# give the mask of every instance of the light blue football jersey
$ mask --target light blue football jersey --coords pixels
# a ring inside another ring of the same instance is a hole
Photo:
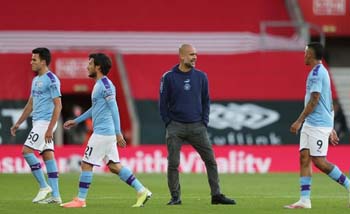
[[[320,98],[318,103],[313,112],[308,115],[305,120],[306,124],[317,127],[333,127],[334,120],[334,116],[332,99],[332,95],[330,79],[328,72],[322,64],[318,64],[311,70],[308,76],[306,86],[306,90],[305,101],[304,105],[306,106],[309,101],[312,92],[320,92]]]
[[[43,75],[34,77],[32,81],[31,92],[31,96],[33,100],[33,106],[32,117],[33,121],[43,120],[47,121],[51,120],[54,107],[53,99],[61,96],[60,87],[60,82],[56,75],[49,71]]]
[[[80,123],[88,118],[92,117],[93,123],[93,132],[97,134],[104,135],[116,135],[121,133],[120,126],[119,110],[116,101],[116,92],[115,87],[111,81],[105,76],[104,77],[96,81],[92,93],[91,97],[92,101],[92,107],[83,114],[74,120],[76,123]]]

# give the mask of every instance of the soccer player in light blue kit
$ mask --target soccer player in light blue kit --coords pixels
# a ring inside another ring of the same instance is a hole
[[[56,162],[54,158],[54,152],[53,133],[57,127],[57,123],[62,107],[61,101],[60,82],[56,75],[51,72],[48,67],[52,58],[50,52],[47,48],[37,48],[32,51],[32,57],[31,61],[32,69],[37,75],[32,81],[31,92],[29,99],[19,119],[11,128],[11,133],[14,137],[17,130],[22,122],[26,120],[32,112],[33,127],[23,147],[22,152],[24,158],[30,167],[33,174],[39,184],[40,189],[37,195],[32,202],[44,204],[53,203],[59,204],[62,202],[59,191],[58,178],[58,171]],[[40,162],[34,153],[35,150],[39,152],[45,162],[48,178],[48,183],[46,180],[42,170]],[[51,197],[47,197],[51,192]]]
[[[93,119],[93,133],[89,140],[83,157],[81,166],[82,170],[79,181],[79,191],[78,196],[71,201],[60,205],[65,208],[86,207],[86,199],[89,187],[92,181],[93,175],[93,166],[100,166],[100,161],[104,160],[112,173],[118,174],[121,179],[137,191],[137,201],[132,207],[142,207],[151,196],[153,194],[147,189],[141,183],[133,174],[130,169],[121,165],[117,148],[116,143],[121,147],[125,147],[126,143],[122,134],[120,126],[119,112],[116,100],[116,91],[114,85],[106,76],[110,69],[112,64],[109,57],[102,53],[89,54],[89,63],[87,69],[90,77],[96,80],[92,93],[92,107],[80,116],[73,120],[69,120],[64,123],[64,128],[68,129],[89,118]]]
[[[311,162],[313,162],[315,166],[332,179],[345,187],[349,194],[350,190],[349,186],[350,184],[349,180],[340,170],[337,166],[327,161],[326,157],[329,143],[333,145],[338,144],[339,139],[333,127],[334,115],[333,109],[330,78],[327,69],[322,65],[323,47],[320,43],[312,42],[306,46],[304,59],[306,65],[312,67],[312,69],[308,75],[306,85],[305,105],[304,109],[297,120],[291,125],[290,130],[292,133],[297,134],[302,125],[300,140],[300,187],[301,191],[300,196],[300,200],[293,204],[285,206],[285,208],[293,209],[300,208],[311,208],[311,202],[310,198],[311,190],[311,181],[312,171]]]

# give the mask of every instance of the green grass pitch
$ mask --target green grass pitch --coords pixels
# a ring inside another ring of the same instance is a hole
[[[234,206],[222,205],[211,205],[209,188],[205,174],[181,174],[182,198],[183,204],[179,206],[165,206],[169,198],[165,174],[140,174],[136,176],[153,192],[153,196],[144,208],[130,208],[136,200],[136,194],[133,189],[121,181],[118,177],[111,174],[104,175],[95,174],[89,191],[86,208],[65,209],[55,205],[44,205],[34,204],[30,202],[39,190],[31,174],[0,174],[0,214],[19,214],[40,213],[53,214],[58,213],[91,214],[132,214],[136,213],[149,214],[207,214],[212,213],[218,214],[247,213],[252,214],[259,213],[350,213],[350,208],[347,208],[347,191],[323,174],[315,174],[313,178],[312,193],[312,210],[284,210],[282,206],[294,202],[299,198],[298,174],[284,174],[220,174],[222,192],[228,196],[234,198],[238,204]],[[60,189],[63,202],[70,200],[77,194],[79,173],[74,174],[60,174]]]

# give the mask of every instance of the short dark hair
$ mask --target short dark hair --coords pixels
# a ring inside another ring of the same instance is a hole
[[[48,67],[51,61],[51,54],[48,48],[43,47],[39,47],[37,48],[36,48],[32,50],[32,54],[39,54],[39,58],[46,61],[46,64]]]
[[[322,60],[324,53],[324,49],[322,44],[318,42],[312,42],[308,44],[307,47],[313,50],[315,57],[318,60]]]
[[[98,66],[100,66],[102,74],[105,75],[107,75],[109,72],[112,65],[111,59],[106,55],[103,53],[93,53],[89,55],[89,59],[94,59],[94,64]]]

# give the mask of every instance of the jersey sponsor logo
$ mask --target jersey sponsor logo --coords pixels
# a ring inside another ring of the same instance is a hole
[[[36,90],[32,90],[32,93],[33,97],[39,97],[44,93],[42,91]]]
[[[267,126],[279,120],[280,116],[279,112],[253,104],[248,103],[244,104],[229,103],[228,105],[218,104],[211,104],[210,119],[209,126],[213,128],[222,129],[231,128],[238,131],[244,128],[248,128],[254,130]]]

